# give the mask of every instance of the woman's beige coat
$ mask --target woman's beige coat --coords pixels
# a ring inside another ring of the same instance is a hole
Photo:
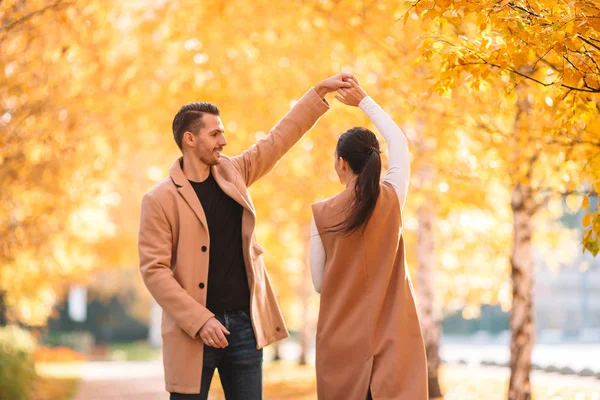
[[[313,205],[314,219],[325,249],[326,259],[321,295],[317,334],[316,351],[317,387],[319,400],[365,400],[369,386],[374,400],[424,400],[428,398],[426,358],[425,349],[415,304],[414,293],[406,266],[404,242],[401,233],[402,220],[398,197],[393,187],[384,181],[373,213],[363,232],[359,230],[346,237],[338,233],[328,233],[326,229],[347,218],[346,206],[355,194],[352,186],[336,196]]]
[[[204,344],[196,335],[205,322],[214,315],[205,306],[208,283],[209,253],[210,239],[205,215],[199,199],[182,171],[182,159],[178,159],[170,169],[170,176],[162,181],[144,196],[142,203],[139,243],[140,266],[143,279],[150,292],[163,310],[162,322],[163,358],[167,392],[200,393]],[[242,225],[243,252],[251,296],[250,300],[252,321],[258,349],[289,336],[261,256],[264,250],[256,241],[255,232],[256,215],[248,190],[249,186],[268,172],[287,151],[304,135],[329,108],[327,103],[311,88],[265,138],[240,155],[232,158],[222,157],[220,163],[211,170],[216,181],[226,194],[243,206]]]

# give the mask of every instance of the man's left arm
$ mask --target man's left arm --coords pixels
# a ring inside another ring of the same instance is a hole
[[[340,73],[321,82],[315,87],[310,89],[274,127],[267,136],[256,143],[249,149],[232,159],[236,167],[243,177],[248,187],[271,170],[275,165],[290,149],[296,143],[313,127],[318,120],[330,107],[324,98],[325,94],[342,88],[351,86],[347,79],[357,79],[350,73]]]

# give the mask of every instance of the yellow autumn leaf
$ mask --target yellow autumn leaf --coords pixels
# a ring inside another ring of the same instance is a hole
[[[563,78],[563,82],[567,85],[577,87],[575,86],[579,86],[579,82],[581,79],[581,74],[576,69],[572,68],[566,68],[564,72]]]
[[[452,2],[452,0],[436,0],[435,2],[437,6],[438,6],[441,8],[442,12],[444,11],[451,6]]]
[[[590,18],[587,19],[589,20],[587,20],[589,24],[596,32],[600,32],[600,18],[594,17]]]
[[[417,13],[420,14],[424,11],[429,9],[434,5],[433,0],[420,0],[417,4],[415,8]]]
[[[588,212],[582,219],[582,224],[585,228],[586,227],[591,224],[592,214],[593,213]]]
[[[586,209],[590,208],[589,207],[589,196],[587,195],[585,196],[584,196],[582,201],[581,208]]]

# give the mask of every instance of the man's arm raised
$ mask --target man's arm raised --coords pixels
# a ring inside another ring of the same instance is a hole
[[[231,159],[244,178],[247,186],[249,186],[270,171],[274,166],[290,149],[296,143],[310,130],[321,116],[329,109],[329,105],[324,98],[326,94],[342,88],[347,88],[351,86],[349,80],[352,79],[356,81],[356,77],[349,73],[341,73],[324,80],[309,90],[275,126],[266,137],[260,140],[249,149]]]

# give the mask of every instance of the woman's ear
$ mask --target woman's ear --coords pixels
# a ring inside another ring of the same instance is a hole
[[[346,160],[341,157],[340,158],[341,171],[346,172],[348,169],[348,164]]]

